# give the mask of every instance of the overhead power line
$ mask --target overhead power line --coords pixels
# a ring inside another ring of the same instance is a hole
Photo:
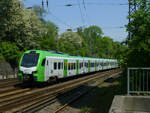
[[[68,27],[72,29],[73,27],[65,22],[61,19],[56,16],[50,11],[48,5],[49,7],[49,3],[48,0],[42,0],[42,6],[43,10],[46,4],[48,14],[49,14],[54,17],[57,21]]]
[[[49,14],[54,17],[57,21],[68,27],[72,29],[73,27],[61,19],[56,16],[50,11],[48,7],[47,6],[48,14]]]
[[[125,6],[129,4],[127,3],[116,3],[118,4],[112,3],[107,3],[93,2],[87,2],[86,4],[84,0],[83,5],[85,10],[86,9],[86,5],[104,5],[117,6],[121,6],[125,5]],[[78,6],[78,4],[67,4],[63,6],[71,6],[69,7],[74,6]],[[60,5],[59,4],[59,6],[60,6]]]
[[[81,8],[79,0],[77,0],[78,5],[80,12],[81,18],[82,24],[83,22],[83,27],[85,27],[85,23],[84,19]]]
[[[85,1],[86,0],[83,0],[83,5],[86,17],[86,18],[88,22],[86,23],[90,23],[89,20],[90,22],[89,17],[87,11],[86,5],[84,4],[86,4]]]
[[[102,29],[122,29],[126,27],[124,26],[111,26],[113,27],[109,26],[107,27],[102,27]]]
[[[85,1],[86,0],[83,0],[83,5],[85,10],[86,10]]]

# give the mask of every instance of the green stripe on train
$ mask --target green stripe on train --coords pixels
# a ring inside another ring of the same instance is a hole
[[[79,74],[79,60],[76,60],[76,74]]]
[[[67,60],[64,60],[64,77],[67,77],[67,68],[68,70],[67,65]]]
[[[88,72],[90,72],[90,60],[88,60]]]

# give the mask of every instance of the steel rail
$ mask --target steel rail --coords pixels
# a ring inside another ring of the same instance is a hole
[[[16,79],[1,79],[0,81],[0,85],[4,84],[8,84],[9,83],[19,81]]]
[[[68,90],[66,88],[63,88],[51,93],[50,92],[50,96],[49,94],[46,96],[39,97],[43,99],[39,100],[41,99],[36,100],[35,98],[36,102],[34,103],[33,101],[31,105],[30,103],[30,107],[29,104],[26,106],[27,107],[22,110],[19,110],[19,108],[17,112],[21,112],[20,111],[23,113],[24,112],[28,113],[26,112],[32,113],[30,112],[35,110],[33,108],[33,106],[37,106],[35,107],[34,108],[37,109],[40,107],[41,108],[42,103],[40,102],[43,102],[44,106],[46,104],[47,105],[49,103],[53,103],[54,100],[54,97],[55,99],[57,95],[59,92],[59,94],[63,92],[63,93],[68,91],[70,89],[74,88],[82,84],[84,83],[78,83],[78,85],[77,84],[73,86],[73,85],[68,87],[67,86]],[[96,79],[100,77],[96,77],[94,78],[83,82],[85,83],[94,79]],[[10,112],[15,112],[16,109],[15,109]],[[51,101],[52,99],[53,101]],[[105,81],[105,78],[104,79]]]
[[[39,101],[45,101],[49,98],[52,97],[50,98],[54,97],[53,98],[59,94],[57,93],[61,93],[64,92],[81,85],[82,84],[83,84],[94,79],[106,76],[109,73],[107,72],[100,72],[102,73],[91,75],[93,76],[86,76],[82,78],[73,80],[71,81],[59,84],[57,84],[54,86],[50,86],[42,89],[38,89],[33,91],[26,92],[22,94],[18,95],[14,95],[12,99],[12,97],[1,99],[0,100],[1,101],[0,104],[1,104],[0,109],[1,112],[8,111],[8,107],[14,112],[19,110],[20,108],[20,110],[26,107],[29,107],[30,106],[29,103],[33,103],[31,105],[39,103]],[[14,109],[15,106],[24,106],[22,107],[17,109],[17,108]],[[99,76],[97,75],[101,74],[101,76]],[[26,104],[27,106],[24,105]],[[3,97],[2,95],[1,97]],[[27,104],[28,102],[28,106]],[[52,91],[54,92],[51,92]]]
[[[65,104],[59,108],[54,112],[52,113],[58,113],[64,109],[70,104],[71,104],[76,101],[80,99],[80,98],[90,92],[88,91],[91,90],[90,91],[95,88],[94,87],[90,88],[90,89],[85,91],[81,93],[77,94],[79,95],[77,96]],[[116,77],[114,78],[119,77],[118,75],[122,73],[120,72],[119,72],[114,74],[113,73],[112,78]],[[101,85],[101,84],[105,81],[101,81],[94,86],[97,86]]]

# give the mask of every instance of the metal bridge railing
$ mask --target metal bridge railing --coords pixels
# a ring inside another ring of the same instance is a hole
[[[128,77],[127,84],[128,86],[127,91],[128,95],[131,94],[150,94],[150,68],[128,68]]]

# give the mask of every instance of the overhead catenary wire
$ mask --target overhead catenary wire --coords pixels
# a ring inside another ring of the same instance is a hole
[[[53,14],[49,9],[48,4],[49,6],[48,0],[46,0],[44,3],[44,0],[42,0],[42,8],[44,9],[45,4],[47,8],[48,9],[46,9],[48,13],[49,14],[53,17],[59,22],[68,27],[71,29],[74,28],[72,26],[68,24],[64,21]]]
[[[85,4],[85,0],[82,4],[84,5],[84,9],[86,9],[86,5],[98,5],[105,6],[103,5],[112,6],[127,6],[129,4],[127,3],[116,3],[118,4],[114,3],[107,3],[93,2],[86,2]],[[74,4],[61,5],[58,6],[68,6],[66,5],[73,6],[78,6],[78,4],[72,3]]]
[[[85,22],[82,12],[79,0],[77,0],[77,2],[79,9],[81,17],[81,20],[83,24],[83,27],[85,27]]]
[[[86,10],[85,1],[86,0],[83,0],[83,5],[85,10]]]
[[[107,27],[102,27],[102,29],[124,29],[126,27],[124,26],[111,26],[113,27],[109,26]]]
[[[73,29],[73,27],[61,19],[56,16],[50,11],[48,7],[47,8],[48,14],[49,14],[54,17],[57,21],[70,28],[71,29]]]
[[[100,2],[102,3],[98,2],[87,2],[86,5],[104,5],[117,6],[128,5],[128,3],[104,3]]]
[[[129,5],[129,3],[107,3],[93,2],[85,2],[85,0],[84,1],[83,3],[85,4],[84,7],[84,9],[86,5],[107,5],[114,6],[112,5],[116,6]],[[41,0],[41,5],[42,3],[44,7],[45,2],[47,5],[48,1],[49,0],[46,0],[46,2],[43,1],[45,0]],[[74,4],[76,3],[72,4],[70,5],[72,6],[78,6],[78,4]],[[67,6],[63,4],[61,5],[54,5],[57,6]],[[24,2],[26,3],[30,3],[32,2],[26,1]],[[0,3],[5,3],[6,2],[0,1]],[[0,4],[0,5],[1,5],[2,4]],[[19,4],[18,3],[18,5],[19,5]]]
[[[86,18],[88,22],[89,25],[90,21],[87,11],[87,9],[85,4],[85,0],[83,0],[83,4],[85,12]]]

